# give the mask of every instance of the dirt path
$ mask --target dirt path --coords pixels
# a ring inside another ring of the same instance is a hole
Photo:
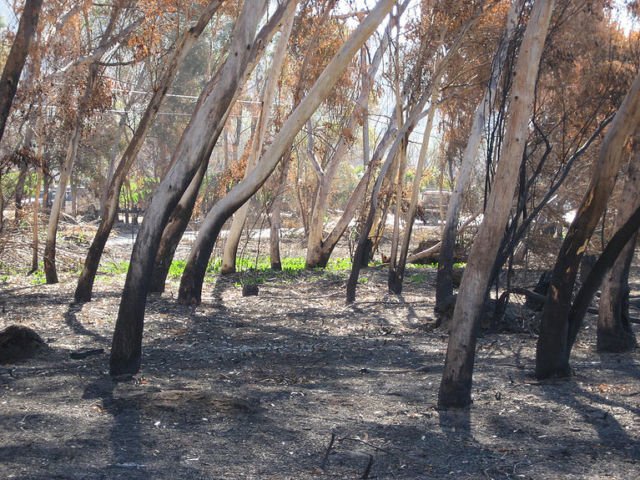
[[[234,279],[222,279],[206,289],[203,306],[193,309],[174,304],[175,284],[164,297],[149,299],[142,373],[133,382],[114,384],[107,374],[107,353],[80,360],[70,359],[70,352],[85,348],[108,348],[124,276],[100,277],[95,301],[83,306],[70,305],[74,278],[55,286],[34,286],[3,295],[5,305],[0,327],[18,323],[35,328],[49,343],[51,351],[27,362],[0,367],[0,478],[41,479],[267,479],[356,478],[404,479],[475,478],[499,479],[512,478],[551,479],[640,478],[640,355],[596,355],[593,351],[593,317],[572,358],[576,373],[572,381],[539,383],[531,379],[535,338],[532,334],[486,334],[479,342],[472,409],[467,413],[445,414],[434,409],[446,344],[446,334],[434,329],[431,314],[433,274],[411,272],[403,299],[385,294],[384,272],[369,270],[355,306],[344,306],[344,277],[335,274],[305,273],[294,278],[280,275],[260,287],[260,296],[242,298]]]

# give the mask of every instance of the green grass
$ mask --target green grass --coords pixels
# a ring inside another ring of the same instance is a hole
[[[31,284],[36,285],[42,285],[46,283],[46,278],[45,274],[43,270],[39,269],[39,270],[34,271],[31,276]]]
[[[119,274],[126,274],[128,270],[129,266],[129,261],[120,261],[118,262],[108,262],[102,265],[100,269],[102,274],[118,275]]]

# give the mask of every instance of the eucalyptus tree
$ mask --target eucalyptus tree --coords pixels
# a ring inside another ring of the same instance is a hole
[[[618,257],[603,283],[600,297],[597,328],[597,347],[598,351],[617,352],[624,352],[637,347],[637,341],[631,326],[629,307],[629,273],[635,250],[637,239],[637,232],[620,252]],[[615,219],[615,225],[619,230],[632,214],[633,209],[638,207],[640,203],[640,145],[636,136],[633,141],[632,153],[627,166],[626,177],[623,189],[617,203],[617,211]]]
[[[26,0],[15,37],[4,66],[0,80],[0,140],[2,140],[6,123],[17,88],[18,84],[29,50],[32,41],[35,35],[38,24],[42,4],[42,0]]]
[[[118,4],[110,8],[107,22],[103,30],[97,36],[99,40],[98,45],[93,48],[91,44],[87,45],[88,53],[84,55],[82,61],[77,60],[64,67],[59,71],[64,72],[72,66],[77,69],[85,68],[85,76],[84,87],[78,95],[75,112],[72,116],[69,137],[64,160],[60,166],[60,172],[56,194],[49,218],[45,248],[43,257],[46,280],[49,284],[58,282],[58,278],[56,266],[56,239],[61,211],[66,195],[66,190],[76,158],[85,120],[94,106],[94,93],[101,81],[99,72],[105,68],[100,65],[100,59],[120,47],[143,21],[144,17],[140,15],[134,16],[127,25],[119,30],[118,26],[122,19],[128,16],[129,10],[122,5]],[[85,21],[87,30],[91,28],[91,24]]]
[[[147,133],[153,122],[183,60],[193,45],[199,37],[221,4],[223,0],[212,0],[204,9],[195,25],[185,31],[176,43],[173,53],[167,58],[161,77],[143,115],[138,123],[132,138],[117,164],[114,174],[109,180],[99,226],[90,246],[76,289],[74,297],[77,302],[89,301],[92,295],[93,285],[103,251],[116,218],[119,198],[123,183],[145,140]]]
[[[305,97],[284,123],[277,135],[256,166],[246,178],[238,184],[209,211],[189,255],[181,281],[179,293],[179,302],[192,304],[201,302],[202,286],[208,262],[215,242],[224,222],[243,204],[258,191],[274,170],[294,138],[318,107],[331,93],[333,87],[350,63],[352,58],[360,49],[393,7],[394,2],[390,0],[379,0],[377,4],[363,20],[340,48],[323,71]]]
[[[146,300],[156,255],[162,234],[172,212],[189,186],[204,161],[208,160],[223,127],[233,100],[245,74],[256,38],[257,27],[266,10],[268,0],[245,1],[231,36],[226,59],[206,86],[199,98],[194,112],[173,155],[172,166],[154,193],[134,245],[115,328],[110,361],[110,373],[115,375],[136,373],[140,367],[142,338]]]
[[[528,135],[528,129],[532,111],[536,79],[554,4],[554,0],[535,0],[515,66],[516,74],[510,97],[510,110],[501,160],[498,164],[493,186],[487,204],[486,212],[473,244],[459,291],[453,316],[444,369],[439,391],[438,405],[443,408],[466,407],[471,403],[471,390],[476,341],[476,332],[488,286],[488,280],[512,206],[522,155]]]
[[[605,209],[615,183],[624,155],[625,147],[631,136],[640,124],[640,74],[634,81],[610,126],[603,141],[599,156],[593,166],[590,183],[562,245],[553,271],[548,293],[543,310],[540,335],[538,339],[536,355],[536,374],[537,378],[562,377],[569,376],[571,372],[569,362],[571,350],[571,335],[572,327],[569,315],[574,286],[580,262],[585,252],[590,238]]]

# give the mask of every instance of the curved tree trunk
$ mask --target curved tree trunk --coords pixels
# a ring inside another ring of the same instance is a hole
[[[99,265],[102,254],[116,218],[120,193],[124,181],[139,152],[142,147],[148,131],[151,126],[183,60],[222,2],[222,0],[213,0],[206,8],[195,25],[184,33],[176,45],[174,52],[168,61],[157,88],[152,96],[131,140],[120,160],[115,171],[108,184],[101,214],[101,220],[91,244],[76,288],[74,297],[76,302],[86,302],[91,300],[94,281]]]
[[[460,168],[457,175],[454,189],[450,197],[447,209],[445,224],[442,233],[438,264],[436,287],[436,312],[440,311],[453,295],[453,275],[454,253],[458,222],[464,193],[468,185],[477,155],[486,121],[486,113],[492,105],[495,99],[499,80],[506,57],[508,48],[516,30],[518,17],[523,8],[524,0],[514,0],[507,15],[505,34],[496,53],[489,83],[483,98],[476,108],[469,138],[463,156]]]
[[[565,377],[570,375],[569,357],[570,353],[569,334],[569,312],[573,290],[580,262],[590,238],[602,215],[614,186],[624,154],[624,148],[630,136],[640,122],[640,76],[638,74],[617,113],[604,139],[599,156],[593,167],[591,182],[574,220],[561,247],[553,272],[549,290],[543,311],[540,334],[538,339],[536,355],[536,376],[542,379],[552,377]]]
[[[428,117],[423,137],[414,179],[409,208],[407,213],[400,251],[396,266],[394,271],[390,271],[390,285],[393,281],[393,292],[397,294],[401,294],[413,225],[416,213],[420,190],[420,185],[424,171],[435,113],[436,107],[436,101],[439,95],[439,87],[440,81],[439,76],[433,80],[434,84],[432,88],[430,105]]]
[[[618,353],[630,351],[637,347],[637,341],[630,322],[629,305],[629,286],[628,282],[629,272],[637,240],[637,233],[629,242],[619,256],[606,279],[601,291],[597,329],[597,350],[601,352],[609,352]]]
[[[205,177],[208,166],[209,157],[203,159],[204,164],[200,168],[204,169],[194,177],[172,213],[163,232],[154,265],[154,272],[149,291],[159,293],[164,291],[166,279],[176,250],[183,235],[186,230],[193,211],[202,182]],[[273,14],[269,20],[261,29],[256,38],[244,76],[238,87],[225,116],[222,120],[222,124],[226,123],[227,117],[246,79],[255,67],[262,51],[271,40],[276,31],[286,11],[288,3],[283,2]]]
[[[580,289],[569,312],[568,319],[568,350],[570,351],[574,343],[590,304],[602,281],[607,272],[618,259],[625,260],[621,255],[627,245],[634,243],[637,236],[637,232],[640,227],[640,207],[637,208],[626,221],[616,232],[609,242],[601,255],[591,269]]]
[[[180,285],[179,301],[183,303],[199,303],[201,299],[202,284],[210,255],[220,230],[225,221],[260,188],[271,174],[296,135],[322,102],[330,94],[333,87],[350,62],[353,56],[362,46],[393,7],[394,0],[381,0],[354,31],[325,68],[307,95],[286,121],[255,169],[223,198],[219,201],[207,215],[189,257]]]
[[[293,25],[297,0],[293,0],[288,5],[284,23],[281,30],[280,37],[276,46],[263,90],[261,101],[262,108],[259,117],[256,136],[251,145],[251,149],[246,168],[245,175],[255,167],[263,148],[267,129],[271,122],[269,120],[277,86],[277,81],[281,74],[282,67],[286,56],[289,39]],[[225,243],[221,269],[221,273],[232,273],[236,271],[236,259],[238,247],[249,209],[249,202],[246,202],[235,214]]]
[[[510,112],[502,155],[496,171],[494,186],[489,197],[485,216],[474,241],[459,291],[453,317],[444,370],[439,391],[438,405],[443,408],[467,407],[471,402],[471,390],[476,341],[475,331],[478,325],[488,285],[488,278],[497,254],[513,201],[522,156],[528,136],[528,126],[532,112],[535,87],[541,57],[554,4],[553,0],[537,0],[534,5],[516,64],[516,75],[510,99]]]
[[[37,27],[42,4],[42,0],[26,0],[12,47],[6,60],[0,81],[0,140],[2,139],[6,124],[17,89],[18,83],[29,51],[30,45],[35,34]]]
[[[64,161],[61,166],[58,187],[56,191],[56,195],[51,210],[47,230],[47,236],[43,258],[45,275],[47,284],[53,284],[58,282],[57,270],[55,261],[56,249],[56,239],[60,217],[65,200],[66,194],[66,188],[70,178],[72,169],[75,161],[82,132],[82,128],[87,107],[97,77],[98,71],[96,65],[90,65],[89,70],[87,84],[84,92],[78,103],[78,109],[74,121]]]
[[[323,228],[325,215],[327,211],[330,191],[341,161],[351,144],[351,140],[342,135],[333,151],[325,169],[321,174],[309,223],[309,232],[307,240],[306,268],[326,267],[331,254],[336,244],[355,212],[355,208],[359,203],[364,192],[364,188],[356,189],[349,200],[339,224],[325,240]],[[363,72],[362,86],[358,97],[355,102],[355,106],[343,131],[353,132],[357,129],[359,120],[363,122],[363,151],[368,152],[368,137],[366,117],[370,94],[374,84],[375,77],[389,44],[389,40],[392,28],[396,25],[397,21],[389,23],[368,69]],[[399,18],[404,12],[409,2],[405,0],[399,7],[394,19]],[[351,211],[351,216],[344,225],[348,210]],[[365,166],[369,164],[369,159],[365,157],[364,162]]]
[[[197,201],[199,191],[208,167],[208,159],[202,163],[187,189],[173,211],[164,229],[155,259],[153,273],[148,290],[153,293],[163,293],[165,289],[166,280],[176,251],[182,237],[188,226],[194,208]]]
[[[228,56],[216,74],[208,83],[201,94],[191,119],[173,155],[172,166],[154,193],[135,242],[114,332],[110,362],[111,375],[134,374],[139,370],[141,359],[141,347],[146,300],[156,255],[163,231],[172,212],[203,162],[207,161],[222,130],[230,107],[247,69],[256,37],[257,25],[266,10],[268,0],[256,0],[243,3],[242,10],[232,32]]]
[[[631,326],[629,312],[629,291],[628,278],[630,267],[634,254],[637,237],[637,233],[626,245],[605,279],[601,290],[597,328],[597,347],[599,351],[614,352],[624,352],[633,349],[638,345]],[[633,208],[638,207],[640,200],[640,148],[639,139],[635,137],[632,157],[629,162],[625,184],[618,204],[616,220],[616,228],[620,228],[629,217]]]

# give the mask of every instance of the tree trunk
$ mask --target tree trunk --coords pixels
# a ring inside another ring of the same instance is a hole
[[[36,31],[42,4],[42,0],[26,0],[25,4],[14,41],[8,56],[6,60],[0,81],[0,140],[2,139],[10,109],[17,90],[17,86],[28,54],[31,43]]]
[[[183,303],[200,303],[202,284],[208,261],[219,232],[225,221],[264,184],[297,134],[321,103],[330,94],[333,87],[350,62],[354,54],[359,50],[393,6],[394,0],[380,0],[358,27],[354,31],[338,51],[321,74],[307,95],[286,121],[255,169],[214,206],[205,219],[190,255],[181,281],[179,299]]]
[[[607,272],[613,265],[617,259],[628,260],[621,257],[621,253],[625,250],[625,246],[635,241],[637,235],[637,231],[640,226],[640,207],[638,207],[621,227],[616,232],[601,255],[591,269],[580,289],[571,307],[568,317],[568,350],[570,352],[582,324],[583,319],[594,296]]]
[[[15,213],[14,217],[16,226],[18,225],[22,217],[22,204],[24,195],[24,191],[28,170],[28,165],[25,160],[20,166],[20,169],[18,178],[16,184],[14,198]]]
[[[323,173],[321,173],[318,187],[309,224],[309,234],[307,240],[306,268],[326,267],[328,260],[338,240],[346,228],[334,228],[331,234],[325,240],[323,230],[325,217],[328,205],[330,191],[340,163],[353,141],[342,134],[334,149]],[[367,129],[366,115],[370,94],[375,81],[375,77],[389,44],[389,37],[392,29],[398,22],[390,22],[368,69],[363,72],[362,86],[354,108],[342,132],[353,132],[357,129],[359,120],[361,119],[363,131]],[[368,131],[367,135],[363,135],[365,157],[364,162],[365,166],[369,164],[368,153]],[[397,17],[401,16],[408,4],[408,0],[398,7]],[[345,215],[349,209],[352,217],[355,212],[355,208],[346,208],[344,213],[339,223],[344,224]],[[359,203],[361,198],[349,199],[348,207]],[[353,194],[363,195],[365,190],[356,188]],[[335,240],[335,235],[340,229],[342,230]],[[362,54],[362,60],[366,59],[366,55]],[[352,218],[348,218],[347,225]]]
[[[402,241],[400,252],[395,270],[393,273],[394,289],[394,293],[399,294],[402,292],[403,282],[410,242],[420,191],[420,186],[425,167],[428,150],[436,107],[436,102],[439,95],[439,89],[440,79],[439,76],[433,79],[434,84],[432,86],[431,99],[428,118],[423,137],[414,179],[409,207],[405,223],[405,229]]]
[[[637,347],[637,341],[631,326],[629,310],[629,290],[628,277],[637,239],[637,234],[629,242],[619,256],[606,279],[601,291],[597,331],[597,351],[606,352],[620,353],[632,350]]]
[[[355,251],[351,270],[346,289],[346,302],[351,303],[355,301],[357,284],[361,267],[365,262],[366,252],[371,250],[371,246],[369,236],[371,232],[377,213],[380,194],[384,182],[394,161],[402,142],[409,134],[422,117],[422,112],[429,98],[429,94],[424,94],[413,107],[407,120],[397,132],[395,123],[390,126],[387,133],[394,137],[394,141],[390,148],[386,159],[381,167],[371,193],[370,198],[367,215],[362,223],[362,229],[359,235],[358,244]],[[384,224],[384,214],[382,221]],[[385,154],[383,150],[381,154]],[[371,163],[375,163],[373,159]]]
[[[154,273],[149,288],[150,292],[160,293],[164,292],[167,276],[179,243],[187,228],[195,206],[202,182],[205,177],[208,166],[209,157],[207,157],[194,177],[171,215],[163,232],[154,265]],[[245,79],[253,70],[259,58],[259,54],[270,41],[286,11],[288,3],[282,3],[267,23],[263,26],[254,43],[257,47],[252,50],[252,54],[245,72],[245,77],[236,90],[236,96],[240,92]],[[228,116],[236,100],[235,96],[226,112]],[[227,123],[225,118],[221,123]]]
[[[346,286],[346,301],[350,303],[355,301],[357,284],[361,267],[367,263],[367,252],[371,251],[371,242],[369,238],[377,213],[379,197],[383,184],[400,146],[400,142],[409,137],[410,133],[418,122],[423,116],[423,110],[427,102],[431,97],[430,92],[421,95],[411,110],[405,123],[400,128],[387,156],[386,160],[382,166],[372,192],[368,212],[365,219],[362,223],[362,228],[352,263],[352,269]],[[467,31],[479,20],[480,16],[476,15],[461,27],[451,48],[453,51],[457,50]],[[384,229],[386,213],[386,206],[381,217],[381,225]],[[434,72],[434,77],[440,76],[441,72]]]
[[[538,339],[536,357],[536,376],[541,379],[553,377],[565,377],[570,375],[569,358],[570,351],[569,338],[569,312],[573,290],[579,265],[590,238],[605,208],[614,186],[624,153],[624,148],[629,138],[640,122],[640,75],[638,75],[622,103],[604,139],[599,156],[593,167],[591,182],[574,220],[561,247],[552,276],[549,290],[543,311],[540,334]]]
[[[174,51],[167,63],[157,88],[154,92],[130,142],[120,160],[108,186],[99,226],[90,247],[76,288],[74,297],[76,302],[86,302],[91,300],[93,285],[103,251],[117,216],[118,203],[123,183],[144,142],[147,132],[153,122],[183,60],[218,8],[223,0],[213,0],[203,12],[195,25],[185,32],[177,43]]]
[[[291,150],[289,149],[280,163],[280,172],[278,180],[274,189],[275,191],[270,214],[270,261],[271,269],[278,271],[282,270],[282,262],[280,248],[280,239],[282,223],[281,220],[281,212],[283,200],[286,188],[288,175],[291,159]]]
[[[173,156],[172,166],[154,193],[135,242],[116,323],[110,361],[110,371],[112,375],[133,374],[139,371],[145,306],[155,259],[162,234],[171,213],[185,192],[202,163],[207,161],[220,134],[239,85],[242,81],[251,57],[251,52],[255,42],[257,25],[266,10],[268,0],[256,0],[243,3],[242,10],[232,33],[228,56],[216,75],[210,80],[202,92],[190,121],[182,136]]]
[[[245,171],[245,177],[257,163],[263,148],[270,117],[278,81],[287,52],[287,47],[292,28],[295,11],[298,1],[294,0],[289,3],[278,42],[275,48],[263,90],[261,101],[262,108],[259,117],[256,136],[251,145],[251,149]],[[235,214],[225,242],[222,264],[221,273],[232,273],[236,271],[236,256],[242,232],[249,210],[249,202],[246,202]]]
[[[637,234],[625,246],[606,278],[601,290],[597,331],[597,345],[598,351],[613,352],[624,352],[635,348],[637,344],[635,336],[631,328],[628,299],[629,295],[628,274],[634,254],[637,238]],[[639,206],[640,198],[640,146],[638,138],[634,138],[633,151],[628,167],[625,184],[617,206],[616,228],[620,228],[625,220],[629,218],[632,209]]]
[[[98,73],[97,65],[90,65],[85,91],[78,102],[78,106],[71,133],[64,162],[61,166],[58,187],[56,191],[56,195],[51,210],[49,218],[45,248],[43,257],[45,274],[47,284],[53,284],[58,282],[57,270],[55,261],[56,249],[56,240],[60,216],[64,205],[66,194],[66,190],[77,155],[78,148],[82,133],[82,128],[86,111]]]
[[[395,191],[395,206],[391,246],[389,255],[388,278],[388,287],[390,293],[401,294],[401,286],[396,275],[398,258],[398,249],[400,241],[400,221],[402,214],[402,206],[404,190],[404,181],[407,159],[407,149],[409,138],[408,133],[404,138],[397,152],[395,163],[392,167],[392,177],[396,181],[392,180],[392,184]],[[396,32],[396,51],[394,57],[395,72],[394,79],[394,85],[396,101],[396,106],[395,111],[397,124],[402,128],[404,120],[403,115],[403,104],[404,100],[400,86],[400,70],[399,51],[400,45],[399,36],[399,32]],[[385,225],[385,218],[381,224]]]
[[[36,185],[34,194],[33,213],[32,240],[32,260],[30,274],[38,270],[38,259],[39,237],[39,196],[41,191],[42,181],[42,171],[38,166]],[[41,160],[41,153],[39,157]]]
[[[539,66],[554,2],[550,0],[537,0],[534,4],[516,64],[516,74],[510,100],[510,112],[502,155],[496,171],[494,187],[489,197],[485,216],[476,236],[462,281],[454,311],[444,370],[440,386],[438,403],[441,408],[467,407],[471,402],[471,390],[476,341],[476,331],[488,286],[488,278],[497,254],[512,204],[522,156],[528,136],[528,126],[532,111],[535,88]]]
[[[163,232],[155,259],[152,278],[150,279],[149,292],[156,293],[163,293],[165,289],[166,280],[178,246],[182,237],[188,226],[194,208],[197,201],[200,186],[208,168],[208,161],[204,161],[201,165],[193,179],[172,213]]]
[[[485,112],[489,110],[495,100],[499,81],[509,45],[513,38],[516,30],[518,17],[523,8],[524,0],[514,0],[507,15],[507,19],[505,33],[496,53],[489,83],[483,98],[476,108],[469,138],[465,149],[453,192],[450,197],[447,209],[446,218],[441,237],[436,286],[436,299],[435,312],[440,311],[453,295],[453,275],[454,253],[457,231],[456,233],[464,193],[470,180],[485,126],[486,118]]]

